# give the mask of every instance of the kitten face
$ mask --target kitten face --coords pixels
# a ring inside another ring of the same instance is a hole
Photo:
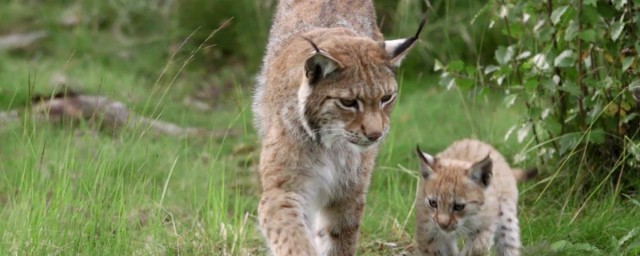
[[[418,151],[419,157],[421,161],[422,187],[425,198],[424,202],[432,219],[443,232],[466,231],[464,230],[459,230],[466,219],[477,214],[481,209],[484,204],[484,193],[490,179],[481,175],[487,171],[490,173],[490,160],[484,159],[476,163],[447,159],[442,159],[436,158]]]

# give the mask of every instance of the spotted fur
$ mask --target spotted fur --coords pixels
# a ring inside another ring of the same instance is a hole
[[[272,253],[276,255],[354,255],[359,233],[360,218],[364,210],[365,196],[374,165],[378,145],[389,129],[389,116],[396,100],[397,84],[393,71],[417,39],[417,35],[410,38],[385,42],[377,26],[372,0],[320,0],[316,1],[280,0],[270,33],[266,54],[256,88],[252,108],[261,143],[261,150],[259,167],[263,192],[258,209],[260,228]]]
[[[532,178],[535,171],[512,170],[500,153],[488,144],[475,140],[466,139],[456,142],[434,157],[417,149],[417,153],[420,160],[423,179],[419,187],[415,204],[416,214],[416,256],[437,255],[487,255],[494,243],[497,255],[506,256],[515,256],[520,254],[521,246],[517,213],[518,190],[516,184],[516,178]],[[461,252],[457,251],[457,237],[465,237],[465,245]]]

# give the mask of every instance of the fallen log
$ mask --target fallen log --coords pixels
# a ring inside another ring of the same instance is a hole
[[[176,124],[142,116],[131,112],[127,106],[122,102],[116,101],[104,96],[82,94],[78,92],[69,90],[48,96],[42,95],[36,95],[32,97],[31,102],[22,115],[32,117],[39,121],[56,124],[86,122],[91,126],[109,132],[116,134],[127,128],[140,128],[161,134],[182,137],[197,137],[212,136],[216,137],[225,136],[234,136],[235,134],[225,131],[214,131],[202,128],[188,127],[184,127]],[[17,110],[6,112],[0,112],[0,123],[5,123],[19,120],[21,115]]]

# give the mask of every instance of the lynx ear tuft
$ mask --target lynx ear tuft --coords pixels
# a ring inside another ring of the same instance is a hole
[[[419,27],[416,33],[413,37],[402,39],[390,40],[384,41],[384,48],[391,60],[391,64],[394,66],[400,66],[401,62],[407,54],[412,47],[414,46],[418,39],[420,34],[421,33],[426,22],[427,17],[425,13],[420,23]]]
[[[336,70],[342,67],[342,64],[333,57],[327,52],[322,50],[311,40],[309,38],[303,37],[307,42],[309,42],[314,49],[314,53],[306,60],[305,65],[305,74],[309,81],[309,85],[314,85],[323,79]]]
[[[419,159],[420,163],[420,172],[422,176],[424,179],[428,179],[434,173],[433,168],[434,164],[435,166],[436,159],[432,156],[426,153],[422,152],[418,144],[416,147],[416,153]]]

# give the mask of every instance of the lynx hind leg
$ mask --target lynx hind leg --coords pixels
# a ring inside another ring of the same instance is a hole
[[[285,192],[281,190],[273,190],[263,192],[258,209],[259,221],[259,226],[269,245],[272,250],[273,255],[280,256],[316,256],[317,254],[315,246],[312,239],[312,234],[308,222],[304,216],[304,197],[290,192]]]
[[[500,209],[498,222],[498,226],[495,233],[496,252],[498,256],[516,256],[520,255],[521,244],[519,222],[517,216],[517,212],[515,203],[510,205],[503,205]]]
[[[316,233],[316,244],[321,255],[344,256],[355,255],[357,247],[357,242],[359,235],[359,225],[364,206],[364,199],[362,202],[339,204],[322,210],[318,215],[316,225],[318,229]]]

